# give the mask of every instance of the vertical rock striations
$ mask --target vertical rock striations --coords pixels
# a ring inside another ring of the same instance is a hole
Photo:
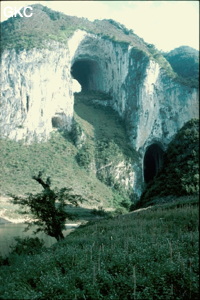
[[[1,110],[0,114],[1,134],[2,137],[18,140],[24,140],[29,143],[35,140],[40,141],[47,139],[51,131],[55,128],[66,128],[70,129],[73,112],[73,93],[71,88],[72,84],[72,79],[70,74],[69,61],[69,54],[67,49],[62,47],[55,42],[49,49],[34,49],[27,51],[25,50],[18,52],[14,50],[5,50],[2,55],[1,70],[2,85],[1,90]]]
[[[141,155],[140,165],[133,166],[138,176],[133,176],[139,193],[142,178],[143,158],[146,150],[152,143],[159,143],[165,149],[178,129],[182,127],[184,123],[192,118],[198,117],[198,93],[197,89],[180,84],[166,74],[165,70],[145,52],[124,42],[117,42],[110,39],[81,30],[77,30],[65,45],[54,41],[44,49],[34,49],[21,51],[11,50],[4,50],[1,59],[1,74],[2,78],[0,124],[1,137],[17,140],[23,140],[30,144],[35,140],[40,141],[48,139],[51,132],[57,128],[70,130],[73,116],[74,86],[79,89],[73,79],[77,80],[81,86],[83,91],[93,90],[105,92],[110,95],[110,100],[104,104],[112,106],[125,121],[131,144]]]
[[[2,85],[1,90],[1,136],[17,140],[25,139],[30,142],[35,138],[40,141],[48,138],[50,132],[57,127],[70,129],[73,112],[73,94],[74,90],[73,76],[81,84],[83,90],[99,90],[111,95],[113,100],[108,102],[126,121],[132,144],[138,150],[156,139],[167,145],[171,138],[184,123],[193,117],[197,117],[198,99],[197,90],[180,84],[169,78],[156,62],[148,57],[145,53],[127,44],[113,41],[79,30],[68,40],[68,45],[64,46],[54,42],[46,49],[34,49],[26,51],[5,50],[2,55],[1,66]]]

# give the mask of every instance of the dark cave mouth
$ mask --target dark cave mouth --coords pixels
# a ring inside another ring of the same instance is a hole
[[[102,79],[101,72],[98,62],[94,60],[84,59],[79,59],[81,60],[76,60],[73,64],[71,68],[71,73],[72,77],[78,81],[82,88],[82,91],[96,90],[101,88]]]
[[[153,180],[153,178],[157,175],[163,164],[163,156],[164,152],[161,147],[157,144],[152,144],[152,145],[148,147],[145,153],[143,162],[144,178],[145,183],[148,183]]]

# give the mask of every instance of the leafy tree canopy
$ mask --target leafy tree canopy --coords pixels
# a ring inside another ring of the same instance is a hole
[[[13,200],[10,200],[15,204],[19,204],[23,208],[25,208],[29,210],[24,210],[20,213],[27,213],[31,212],[34,220],[28,225],[36,225],[37,227],[36,233],[40,231],[44,231],[48,236],[55,237],[58,241],[64,238],[64,236],[62,232],[65,228],[65,222],[67,218],[71,220],[72,215],[66,212],[66,205],[69,204],[77,206],[79,202],[82,202],[83,198],[79,195],[74,195],[70,188],[55,189],[51,189],[51,181],[49,176],[45,182],[42,178],[42,172],[39,172],[38,176],[33,176],[33,179],[37,181],[43,187],[43,191],[34,195],[29,193],[27,197],[12,196]]]

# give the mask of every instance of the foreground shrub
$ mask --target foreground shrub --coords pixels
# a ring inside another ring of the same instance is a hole
[[[26,255],[31,255],[39,253],[44,247],[44,241],[39,239],[38,237],[33,238],[31,237],[21,238],[19,237],[15,237],[15,241],[18,243],[11,247],[12,251],[11,254]]]

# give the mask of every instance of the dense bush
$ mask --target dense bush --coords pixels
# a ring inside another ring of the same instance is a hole
[[[83,134],[83,131],[80,125],[74,120],[73,121],[71,129],[70,136],[75,146],[79,148],[79,146],[81,146],[83,142],[82,138]]]
[[[197,194],[199,191],[199,121],[196,119],[192,119],[186,123],[177,133],[169,145],[166,153],[164,157],[164,161],[162,170],[159,173],[154,179],[153,181],[148,184],[138,204],[138,207],[150,202],[154,197],[159,197],[171,195],[175,195],[179,196],[186,195]]]
[[[79,150],[76,156],[76,159],[79,165],[80,166],[85,168],[88,169],[92,161],[92,155],[90,150],[90,146],[87,144],[83,145]]]
[[[97,141],[97,154],[98,160],[101,165],[111,164],[115,163],[116,164],[118,163],[123,159],[122,152],[118,145],[112,140],[111,141],[107,139],[102,139],[99,141]]]
[[[15,240],[17,243],[13,246],[10,248],[12,249],[11,254],[26,255],[32,255],[41,252],[44,247],[44,241],[39,239],[38,237],[32,238],[33,237],[28,237],[24,238],[16,237]]]

